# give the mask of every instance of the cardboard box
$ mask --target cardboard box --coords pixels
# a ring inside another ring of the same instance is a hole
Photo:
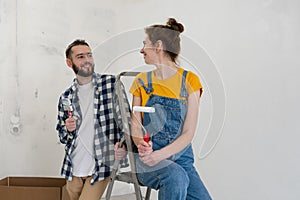
[[[62,178],[55,178],[33,177],[7,177],[0,180],[0,200],[70,200],[65,189],[65,185],[66,181]]]

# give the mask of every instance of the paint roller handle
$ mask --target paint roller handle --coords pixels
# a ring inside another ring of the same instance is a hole
[[[151,133],[148,132],[144,133],[143,137],[144,141],[148,143],[150,140],[150,134]]]
[[[71,117],[72,115],[72,111],[70,110],[66,111],[68,112],[68,117]]]

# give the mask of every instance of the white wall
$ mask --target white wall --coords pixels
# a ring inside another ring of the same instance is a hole
[[[76,1],[0,0],[0,173],[0,177],[11,175],[34,176],[59,176],[63,155],[63,147],[59,144],[55,129],[56,119],[56,107],[59,94],[69,85],[73,78],[73,73],[64,64],[64,51],[67,45],[76,38],[85,38],[94,48],[98,72],[116,73],[128,70],[146,70],[137,49],[142,46],[143,28],[147,25],[166,22],[167,18],[173,16],[185,25],[182,64],[198,73],[205,87],[198,128],[194,142],[197,168],[215,200],[277,200],[281,199],[298,200],[300,196],[300,149],[299,144],[300,134],[299,115],[300,109],[299,78],[300,28],[300,2],[296,0],[232,0],[192,1],[126,0],[104,1],[95,0],[85,1]],[[13,121],[20,131],[11,132]],[[216,141],[213,151],[209,151]],[[222,127],[225,114],[224,127]]]

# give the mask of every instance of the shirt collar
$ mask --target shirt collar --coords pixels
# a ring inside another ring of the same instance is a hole
[[[76,91],[78,87],[79,83],[78,84],[78,80],[79,79],[75,78],[74,77],[73,82],[71,86],[71,90],[74,91]],[[94,88],[97,84],[97,80],[96,76],[97,76],[95,72],[94,72],[92,76],[93,76],[92,80],[93,86]]]

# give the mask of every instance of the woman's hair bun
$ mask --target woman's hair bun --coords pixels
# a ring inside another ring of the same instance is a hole
[[[167,24],[167,26],[169,26],[176,31],[180,32],[181,34],[184,30],[184,26],[180,23],[177,22],[176,19],[173,18],[169,18]]]

